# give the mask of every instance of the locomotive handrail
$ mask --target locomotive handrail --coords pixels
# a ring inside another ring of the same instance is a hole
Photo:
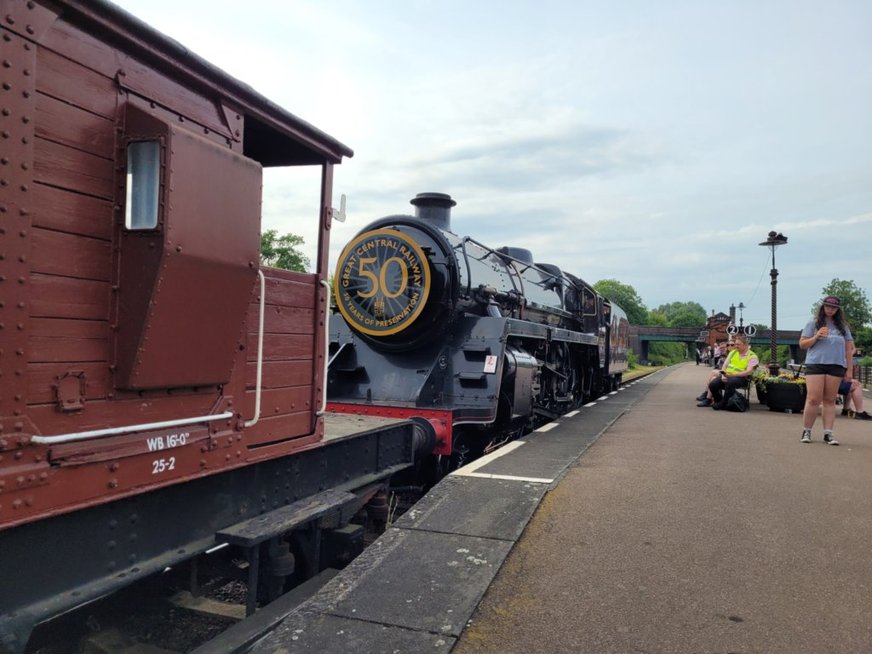
[[[498,257],[506,257],[523,264],[525,263],[509,255],[504,255],[476,240],[468,236],[464,236],[461,243],[465,257],[466,255],[465,243],[468,241],[475,244],[487,252],[488,255],[494,255]],[[519,293],[524,298],[523,279],[520,275],[521,271],[517,269],[517,275],[514,276],[510,274],[509,276],[512,281],[513,289]],[[467,267],[469,282],[471,284],[471,273],[467,260]],[[472,292],[468,284],[468,293]],[[517,285],[515,282],[515,277],[517,277]],[[527,268],[532,267],[526,264]],[[483,256],[479,261],[484,259]]]
[[[255,425],[259,421],[261,404],[263,351],[265,308],[265,277],[261,269],[257,269],[260,285],[259,319],[258,336],[258,344],[256,368],[255,404],[254,417],[244,423],[244,427],[250,427]]]
[[[139,431],[149,431],[204,422],[209,422],[231,418],[234,414],[228,411],[221,414],[210,415],[134,425],[122,427],[102,429],[51,436],[40,436],[36,435],[31,437],[31,442],[39,444],[55,444],[100,437],[124,434]]]
[[[472,291],[471,290],[472,273],[470,267],[468,258],[468,254],[466,248],[466,242],[468,239],[468,237],[464,237],[461,241],[460,246],[462,253],[467,272],[466,276],[467,280],[467,288],[466,295],[470,296]],[[457,247],[455,245],[455,250]]]

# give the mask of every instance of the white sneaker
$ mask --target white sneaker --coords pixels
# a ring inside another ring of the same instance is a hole
[[[801,441],[803,443],[810,443],[811,441],[811,431],[809,430],[803,430]]]
[[[831,433],[825,433],[823,437],[823,440],[829,445],[837,446],[840,444],[839,443]]]

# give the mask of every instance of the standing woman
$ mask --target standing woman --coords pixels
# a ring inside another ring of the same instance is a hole
[[[853,338],[840,306],[840,298],[833,296],[826,296],[817,311],[814,319],[808,322],[802,331],[799,341],[800,347],[808,350],[806,358],[806,379],[807,397],[803,413],[803,430],[801,442],[806,443],[811,442],[811,431],[817,416],[818,408],[822,403],[823,440],[830,445],[839,445],[832,432],[835,418],[835,398],[842,379],[851,380],[848,364],[851,360],[854,348]]]

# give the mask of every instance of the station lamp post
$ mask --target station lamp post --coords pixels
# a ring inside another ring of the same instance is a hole
[[[770,274],[771,280],[771,318],[770,341],[770,361],[768,367],[771,375],[777,376],[779,369],[777,358],[777,280],[778,272],[775,266],[775,248],[786,244],[788,240],[783,234],[770,231],[766,241],[759,243],[760,246],[770,247],[771,251],[772,261],[772,266]]]
[[[742,301],[740,303],[737,308],[738,308],[740,316],[740,324],[739,326],[741,331],[743,327],[743,311],[745,307],[745,306]]]

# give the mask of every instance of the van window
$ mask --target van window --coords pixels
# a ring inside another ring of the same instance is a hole
[[[127,149],[126,203],[125,216],[125,227],[130,230],[154,230],[158,224],[158,208],[160,177],[160,141],[140,141],[129,143]]]

